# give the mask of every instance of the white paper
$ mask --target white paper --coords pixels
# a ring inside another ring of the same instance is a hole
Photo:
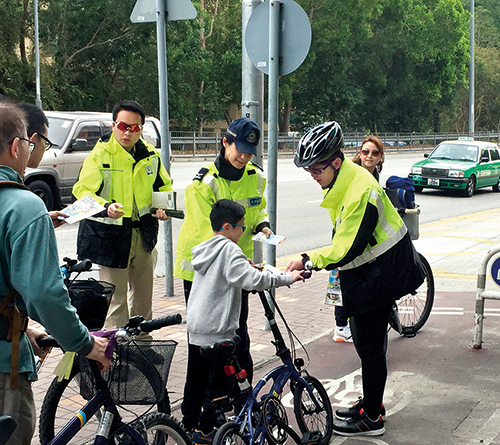
[[[69,217],[58,217],[65,221],[69,224],[75,223],[86,218],[94,215],[105,210],[105,207],[98,203],[92,196],[88,195],[88,196],[76,201],[72,204],[61,211],[69,215]]]
[[[283,243],[286,238],[286,237],[273,234],[268,238],[266,236],[263,232],[259,232],[251,239],[255,241],[273,245],[278,245],[282,243]]]

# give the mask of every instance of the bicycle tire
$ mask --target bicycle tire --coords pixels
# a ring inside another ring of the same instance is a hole
[[[433,306],[435,289],[434,284],[434,279],[431,267],[426,259],[422,254],[418,253],[424,269],[425,277],[423,284],[417,290],[415,294],[409,294],[396,301],[398,317],[401,328],[398,327],[398,322],[395,318],[395,314],[391,316],[389,322],[391,327],[402,335],[412,337],[422,328],[429,318]]]
[[[236,422],[227,422],[220,427],[216,433],[213,441],[213,445],[248,445],[248,440],[240,431],[242,426]]]
[[[141,436],[147,445],[192,445],[191,440],[182,425],[175,419],[164,413],[155,412],[148,414],[132,423],[131,425]],[[125,445],[129,443],[135,444],[135,441],[128,437],[126,439],[120,434],[120,438],[115,442],[121,445]]]
[[[319,380],[312,376],[306,375],[304,378],[312,388],[317,401],[321,404],[321,409],[318,411],[316,407],[304,385],[298,382],[295,386],[293,391],[294,395],[294,412],[299,429],[303,434],[309,432],[320,432],[322,437],[318,444],[325,445],[329,443],[333,433],[333,410],[327,392]]]
[[[44,398],[40,414],[39,431],[40,444],[44,445],[54,438],[55,436],[75,414],[79,410],[89,401],[82,397],[80,393],[80,367],[77,359],[75,360],[69,378],[58,381],[57,376],[52,382]],[[97,429],[100,416],[98,414],[90,418],[86,423],[68,444],[78,444],[93,443]],[[141,407],[137,405],[116,405],[124,422],[130,422],[145,414],[150,409],[150,405],[145,405]],[[170,414],[170,405],[167,391],[165,391],[165,398],[157,404],[158,412]],[[155,382],[159,376],[138,363],[139,368],[149,381]]]

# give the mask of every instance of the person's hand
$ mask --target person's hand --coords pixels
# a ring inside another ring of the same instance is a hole
[[[52,220],[54,228],[57,228],[64,224],[66,221],[59,219],[60,216],[66,218],[70,216],[70,215],[60,211],[51,211],[49,212],[48,213]]]
[[[170,218],[166,213],[164,209],[158,208],[156,211],[155,215],[158,220],[163,220],[161,221],[167,220]]]
[[[117,219],[123,216],[124,215],[123,206],[122,204],[118,203],[112,203],[108,206],[107,211],[107,216],[113,219]]]
[[[247,259],[251,266],[260,271],[264,270],[264,266],[257,265],[249,258],[247,258]]]
[[[34,353],[39,357],[43,359],[47,352],[43,349],[39,347],[36,340],[40,338],[48,336],[48,334],[43,330],[36,328],[28,326],[26,330],[26,334],[28,337],[32,346]]]
[[[302,275],[303,271],[295,270],[291,272],[290,273],[292,277],[293,281],[293,282],[300,281],[298,280],[305,281],[305,279]]]
[[[297,270],[301,271],[303,268],[303,264],[302,259],[298,259],[296,260],[292,260],[288,265],[285,271],[287,272],[291,272]]]
[[[263,233],[266,235],[266,238],[269,238],[273,233],[271,229],[267,227],[263,227],[261,231]]]
[[[94,336],[94,346],[92,350],[86,357],[93,360],[97,361],[99,365],[99,369],[104,372],[108,371],[110,367],[111,362],[109,358],[105,355],[105,351],[108,343],[107,339],[103,337],[98,337]]]

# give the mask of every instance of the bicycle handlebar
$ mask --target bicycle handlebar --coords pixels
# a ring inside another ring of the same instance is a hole
[[[82,272],[89,271],[92,267],[92,263],[89,259],[85,259],[71,267],[71,272],[81,273]]]
[[[140,323],[139,327],[142,332],[150,332],[154,330],[157,330],[163,327],[180,324],[182,323],[182,318],[181,314],[174,314],[150,320],[146,320]]]
[[[421,213],[420,208],[412,208],[414,209],[408,208],[400,208],[399,210],[398,208],[398,213],[402,215],[407,214],[415,214],[417,215]]]
[[[42,348],[60,347],[59,346],[59,345],[55,338],[50,335],[48,336],[36,339],[37,344]]]

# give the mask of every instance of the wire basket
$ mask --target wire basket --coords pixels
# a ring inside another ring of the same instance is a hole
[[[115,349],[110,370],[102,374],[109,387],[112,398],[116,404],[147,405],[157,404],[165,398],[167,381],[170,368],[177,342],[170,340],[136,340],[127,344],[117,345]],[[80,357],[80,394],[88,401],[96,392],[95,379],[91,372],[86,359]]]

